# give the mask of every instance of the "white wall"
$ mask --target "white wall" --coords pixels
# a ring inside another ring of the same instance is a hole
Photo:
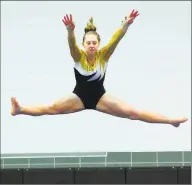
[[[190,2],[72,2],[20,2],[1,2],[1,47],[1,70],[2,83],[1,96],[1,153],[8,153],[81,152],[101,151],[170,151],[191,150],[191,112],[190,108],[191,96],[191,42],[191,10]],[[171,116],[189,116],[189,121],[177,128],[167,125],[138,122],[114,117],[90,110],[68,115],[35,117],[25,116],[11,117],[10,112],[10,97],[15,95],[21,104],[28,105],[45,104],[66,96],[72,92],[75,82],[73,71],[73,62],[69,52],[66,30],[61,20],[66,13],[72,13],[76,24],[76,36],[79,46],[81,44],[84,28],[89,17],[93,16],[102,40],[102,46],[106,44],[114,32],[119,28],[122,19],[132,11],[133,8],[139,10],[140,14],[119,45],[111,59],[108,69],[105,86],[109,93],[140,109],[145,109]]]

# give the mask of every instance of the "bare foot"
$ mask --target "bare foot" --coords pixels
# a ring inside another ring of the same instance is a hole
[[[187,121],[188,119],[185,117],[181,118],[175,119],[170,120],[170,124],[175,127],[179,127],[181,123],[183,123]]]
[[[17,100],[15,100],[17,99],[12,97],[11,100],[12,107],[11,111],[11,115],[14,116],[19,114],[21,110],[20,106]]]

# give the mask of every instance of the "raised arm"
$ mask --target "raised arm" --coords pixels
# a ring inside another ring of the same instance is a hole
[[[118,44],[124,36],[125,35],[127,31],[129,26],[132,24],[134,19],[139,15],[137,10],[135,13],[134,11],[134,9],[128,17],[125,17],[125,19],[122,23],[121,27],[114,33],[108,44],[101,49],[101,51],[103,54],[104,59],[107,61],[110,57],[114,51]]]
[[[70,52],[71,55],[74,60],[75,62],[76,60],[76,62],[80,60],[82,51],[81,50],[78,46],[76,42],[75,33],[74,35],[74,30],[75,26],[72,19],[72,15],[70,13],[70,18],[68,15],[64,16],[64,18],[62,20],[66,27],[68,32],[68,41]]]

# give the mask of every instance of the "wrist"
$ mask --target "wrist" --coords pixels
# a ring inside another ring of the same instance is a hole
[[[122,31],[125,32],[128,30],[129,25],[128,24],[124,24],[123,26],[122,24]]]
[[[74,30],[68,30],[68,34],[69,36],[73,36],[74,34]]]
[[[131,25],[126,21],[128,20],[123,20],[121,25],[122,27],[122,29],[129,29],[127,28]]]

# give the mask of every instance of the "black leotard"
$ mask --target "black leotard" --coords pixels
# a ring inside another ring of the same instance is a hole
[[[95,62],[93,66],[92,65],[88,63],[87,58],[86,52],[80,49],[79,49],[77,45],[76,44],[75,37],[69,39],[69,43],[71,54],[74,60],[74,70],[76,81],[76,85],[73,91],[81,100],[83,103],[85,108],[88,109],[95,109],[97,104],[98,103],[100,99],[106,91],[104,87],[104,81],[108,63],[108,61],[110,57],[114,51],[118,43],[121,39],[123,37],[124,33],[122,29],[119,29],[113,36],[109,43],[104,47],[97,52]]]

